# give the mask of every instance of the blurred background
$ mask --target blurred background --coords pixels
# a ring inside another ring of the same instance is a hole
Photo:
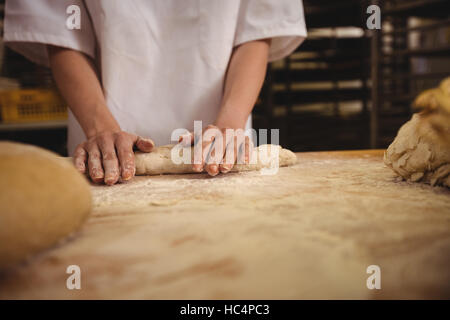
[[[450,0],[303,0],[308,31],[308,38],[290,57],[270,64],[264,86],[253,113],[253,125],[255,129],[280,129],[280,144],[295,151],[343,150],[377,148],[386,148],[394,138],[400,126],[409,119],[412,113],[411,103],[416,95],[425,89],[433,87],[450,74]],[[35,144],[66,155],[66,124],[67,110],[64,101],[59,97],[49,70],[34,64],[4,46],[0,38],[0,141],[5,139]],[[382,30],[367,30],[366,19],[371,15],[365,12],[370,4],[376,4],[381,7]],[[4,0],[0,0],[0,27],[3,31]]]

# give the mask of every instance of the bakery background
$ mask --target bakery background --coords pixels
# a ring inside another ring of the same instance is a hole
[[[309,37],[299,49],[287,59],[270,65],[264,88],[254,112],[254,128],[282,128],[281,146],[296,151],[296,163],[279,169],[276,175],[262,175],[257,171],[233,173],[212,178],[204,174],[177,174],[138,176],[131,181],[110,186],[89,184],[66,159],[39,148],[0,141],[0,299],[412,299],[448,299],[450,295],[450,176],[449,134],[437,138],[439,131],[427,133],[429,125],[449,125],[450,78],[441,83],[449,75],[450,23],[448,0],[370,1],[382,6],[382,31],[365,31],[367,1],[304,0]],[[66,107],[56,92],[49,70],[34,65],[1,45],[2,51],[0,140],[23,141],[66,155]],[[415,126],[385,152],[401,125],[409,120],[414,111],[413,101],[420,92],[425,112],[424,122],[410,121],[408,127]],[[75,264],[82,269],[82,290],[69,290],[67,267]],[[368,270],[376,266],[381,269],[381,288],[370,287]],[[147,155],[160,157],[156,151]]]
[[[347,150],[353,149],[386,148],[393,140],[400,126],[410,118],[413,112],[411,104],[417,94],[426,89],[437,86],[441,80],[450,74],[450,22],[446,0],[378,1],[382,15],[382,30],[370,31],[365,28],[368,15],[366,9],[370,1],[352,0],[341,1],[323,0],[304,0],[308,38],[291,56],[283,60],[270,64],[263,90],[253,113],[253,124],[255,128],[280,128],[280,144],[294,151]],[[49,70],[30,62],[0,43],[1,72],[0,77],[1,104],[0,139],[31,143],[66,155],[66,106],[58,96]],[[0,0],[1,15],[3,19],[4,0]]]

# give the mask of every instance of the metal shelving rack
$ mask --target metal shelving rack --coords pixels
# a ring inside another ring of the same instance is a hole
[[[304,0],[305,13],[309,36],[294,54],[280,63],[271,64],[260,101],[254,112],[254,128],[281,128],[280,143],[296,151],[337,149],[386,148],[395,137],[400,126],[412,116],[411,104],[418,93],[428,88],[436,86],[442,79],[450,75],[450,0],[445,0]],[[366,30],[367,8],[370,4],[377,4],[381,7],[382,30]],[[343,27],[359,28],[363,34],[359,37],[337,36],[333,34],[315,36],[316,31],[325,28],[336,30]],[[352,101],[358,101],[361,105],[360,111],[347,116],[342,112],[343,106]],[[339,86],[341,82],[361,82],[359,87]],[[315,104],[318,108],[311,110],[310,104]],[[316,84],[309,87],[304,84]],[[332,85],[323,86],[324,82]]]
[[[383,1],[372,1],[381,7],[383,25],[381,30],[372,32],[372,46],[371,50],[372,64],[372,89],[373,103],[371,119],[371,147],[387,147],[392,140],[401,125],[409,119],[412,113],[411,104],[417,94],[423,90],[437,85],[441,79],[450,75],[450,2],[446,0],[387,0]],[[439,66],[432,66],[433,59],[439,59]],[[433,41],[439,35],[445,35],[438,41]],[[415,18],[415,25],[411,24]],[[411,40],[415,37],[415,44]]]
[[[261,99],[261,104],[254,109],[254,127],[264,127],[281,128],[280,143],[296,151],[328,150],[333,149],[357,149],[369,147],[369,103],[370,94],[368,80],[370,72],[370,40],[361,27],[365,24],[363,5],[365,1],[355,0],[334,1],[330,0],[304,0],[305,16],[309,34],[307,40],[289,57],[280,63],[274,63],[270,67]],[[356,105],[356,110],[349,112],[347,107],[351,107]],[[351,28],[354,33],[339,32]]]

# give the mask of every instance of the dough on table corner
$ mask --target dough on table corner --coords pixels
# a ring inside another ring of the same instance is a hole
[[[439,185],[450,187],[450,77],[442,81],[439,88],[426,90],[418,96],[414,103],[415,107],[423,109],[420,113],[414,114],[411,120],[404,124],[400,129],[395,139],[385,152],[384,159],[385,164],[405,180],[415,182],[424,182],[433,185]]]

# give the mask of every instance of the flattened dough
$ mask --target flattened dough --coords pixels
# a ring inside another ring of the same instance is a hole
[[[441,134],[434,129],[427,116],[419,114],[414,114],[411,120],[404,124],[400,129],[397,136],[385,153],[384,158],[385,164],[406,180],[415,182],[418,181],[428,183],[432,185],[441,185],[450,187],[450,144],[441,138]],[[449,135],[450,133],[448,125],[446,130]]]
[[[194,172],[190,164],[175,164],[171,159],[171,151],[175,145],[167,145],[156,148],[153,152],[147,153],[143,153],[137,152],[135,155],[136,175],[148,175],[171,174],[196,173]],[[231,171],[243,171],[260,170],[264,168],[270,168],[273,163],[274,162],[268,161],[273,150],[279,151],[279,166],[281,167],[295,164],[297,160],[296,155],[291,151],[276,145],[263,145],[256,148],[254,148],[252,158],[257,160],[255,163],[246,165],[240,164],[236,164]],[[193,148],[190,147],[183,150],[190,149],[191,155],[193,155]],[[267,157],[261,156],[267,153]],[[266,150],[267,146],[268,153]]]
[[[51,152],[34,146],[9,142],[0,142],[0,269],[11,266],[42,250],[55,244],[78,229],[86,219],[91,210],[91,198],[90,187],[86,179],[66,160]]]

